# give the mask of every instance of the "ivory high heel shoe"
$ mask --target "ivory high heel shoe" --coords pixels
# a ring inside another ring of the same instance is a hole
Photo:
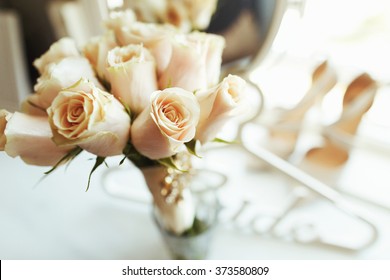
[[[311,86],[302,99],[293,109],[278,109],[270,113],[271,117],[264,121],[259,122],[266,128],[268,135],[265,135],[262,145],[275,154],[283,158],[285,158],[293,152],[297,141],[303,119],[308,110],[315,104],[322,100],[325,95],[334,87],[337,81],[337,77],[336,72],[328,61],[324,61],[316,67],[312,74],[312,82]]]
[[[325,131],[329,136],[334,133],[343,133],[353,135],[355,135],[362,118],[366,112],[370,109],[373,104],[376,94],[378,87],[377,83],[371,76],[366,73],[363,73],[352,81],[346,90],[343,101],[343,111],[341,116],[339,120],[335,123],[327,128]]]
[[[343,100],[343,111],[339,120],[335,123],[324,129],[324,144],[322,147],[314,148],[308,151],[305,158],[316,164],[327,166],[338,166],[346,162],[349,156],[349,146],[338,142],[337,139],[337,134],[344,134],[352,136],[356,134],[358,127],[364,115],[371,107],[374,101],[377,89],[377,84],[368,74],[364,73],[353,80],[347,88]]]
[[[324,61],[315,68],[312,74],[312,81],[311,86],[299,103],[293,108],[285,110],[278,110],[277,115],[277,123],[282,123],[287,122],[292,123],[301,121],[308,110],[316,103],[320,102],[327,93],[336,85],[337,81],[337,75],[335,70],[332,66],[328,61]]]
[[[337,81],[337,75],[335,70],[329,62],[325,60],[319,64],[317,66],[313,71],[311,77],[311,85],[303,97],[296,106],[290,109],[276,108],[262,115],[259,122],[264,125],[270,127],[276,124],[293,123],[297,123],[301,121],[308,110],[316,103],[320,102],[327,93],[336,85]]]
[[[355,136],[364,114],[370,109],[374,101],[377,90],[377,83],[366,72],[353,80],[346,89],[343,100],[343,110],[341,116],[337,122],[323,129],[323,142],[321,146],[310,149],[305,155],[303,160],[300,165],[302,169],[310,173],[319,179],[325,180],[329,184],[329,179],[335,181],[338,177],[344,164],[348,161],[350,152],[351,146],[339,140],[340,135],[347,135],[351,137]]]

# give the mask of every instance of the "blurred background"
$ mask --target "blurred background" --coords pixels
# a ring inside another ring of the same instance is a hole
[[[389,31],[389,2],[384,0],[374,0],[369,2],[362,0],[345,0],[340,3],[335,0],[328,1],[322,0],[257,1],[249,0],[235,1],[221,0],[208,31],[225,34],[228,41],[225,51],[225,62],[261,52],[259,63],[266,53],[269,57],[274,53],[288,55],[302,61],[308,61],[324,57],[341,67],[368,71],[384,84],[388,84],[389,65],[388,61]],[[126,0],[99,0],[95,1],[85,0],[37,0],[33,2],[20,0],[0,0],[0,6],[2,13],[2,65],[4,70],[7,61],[12,64],[21,65],[28,70],[26,79],[29,85],[17,90],[30,92],[39,74],[32,65],[33,60],[43,54],[53,42],[64,36],[71,36],[81,47],[89,37],[103,33],[101,19],[107,17],[109,11],[126,5]],[[302,97],[306,85],[303,81],[300,85],[294,86],[296,92],[288,95],[273,94],[271,102],[295,102]],[[287,83],[276,83],[266,75],[258,76],[256,80],[262,84],[263,91],[267,91],[268,84],[280,86]],[[19,51],[20,60],[16,62],[6,58],[6,51]],[[255,18],[254,23],[246,24],[244,15],[245,10]],[[290,73],[284,79],[293,82],[301,83]],[[270,63],[263,63],[262,67],[271,65],[276,70],[275,60]],[[243,30],[252,36],[244,36],[235,30]],[[20,77],[25,77],[24,69],[18,73]],[[143,1],[127,1],[129,3],[140,3]],[[272,92],[284,92],[284,90],[276,89]],[[139,4],[127,4],[128,7],[135,6]],[[13,43],[10,36],[17,40]],[[2,77],[6,75],[2,69]],[[162,2],[158,0],[149,2]],[[6,37],[7,32],[12,32]],[[240,21],[236,18],[244,18]],[[7,50],[5,45],[9,45]]]
[[[221,150],[209,151],[203,167],[229,175],[222,201],[226,205],[231,206],[230,224],[224,225],[220,231],[223,235],[216,244],[210,258],[344,258],[390,258],[390,111],[390,0],[220,0],[208,26],[199,29],[224,35],[227,42],[223,61],[225,70],[240,73],[261,90],[262,96],[257,115],[240,134],[244,144],[225,153]],[[80,197],[77,185],[64,195],[76,205],[72,210],[65,202],[60,191],[42,189],[54,202],[47,204],[38,191],[33,194],[30,214],[19,204],[13,205],[9,199],[30,199],[24,192],[31,189],[20,178],[14,180],[16,169],[37,181],[43,169],[27,169],[20,161],[9,159],[1,155],[2,174],[9,189],[2,185],[2,220],[8,228],[3,231],[0,246],[0,258],[167,258],[166,252],[134,252],[133,248],[144,249],[141,245],[146,230],[153,226],[147,221],[144,230],[128,228],[120,222],[132,211],[138,213],[130,224],[142,223],[146,210],[108,200],[115,193],[104,185],[105,172],[100,172],[96,175],[105,192]],[[112,0],[0,0],[0,109],[17,110],[21,101],[32,92],[39,74],[31,63],[48,49],[52,43],[65,36],[72,37],[80,48],[90,37],[103,33],[101,21],[112,11],[130,7],[150,21],[159,21],[150,8],[159,6],[162,1]],[[337,205],[319,193],[308,195],[313,190],[285,177],[279,169],[270,169],[256,148],[265,149],[289,164],[297,167],[358,206],[359,210],[365,214],[365,220],[344,213],[339,215]],[[354,103],[345,99],[352,81],[364,73],[376,84],[374,92],[365,89],[365,81],[350,92],[367,96]],[[281,228],[271,234],[268,219],[251,219],[259,211],[266,216],[287,217],[287,213],[296,212]],[[91,232],[106,227],[104,223],[121,228],[123,234],[114,232],[107,227],[101,236],[104,241],[116,234],[118,240],[111,245],[101,245],[98,236],[88,239]],[[37,225],[46,230],[45,218],[58,227],[56,231],[57,237],[49,237],[38,230],[33,237],[21,233]],[[82,223],[82,218],[92,218],[95,207],[99,209],[100,221],[91,219],[90,227]],[[74,233],[67,236],[60,233],[68,227],[81,227],[81,236]],[[83,172],[73,169],[79,175],[70,179],[64,175],[70,186],[78,184]],[[32,209],[41,214],[52,211],[52,216],[35,220]],[[322,93],[319,100],[313,97],[328,83],[330,88]],[[118,190],[127,201],[134,200],[134,195]],[[357,121],[355,129],[345,129],[345,123]],[[66,240],[68,249],[58,247],[57,240]],[[19,239],[30,252],[15,247]],[[319,222],[316,226],[324,235],[313,234],[313,224]],[[305,197],[306,204],[294,204],[297,198]],[[84,211],[84,216],[77,219],[76,209]],[[135,246],[131,249],[122,247],[126,242]],[[46,184],[57,184],[55,179],[47,179]],[[129,181],[129,174],[117,177]],[[160,249],[160,244],[153,240],[152,245]],[[59,210],[55,207],[57,202],[65,209]],[[328,68],[318,68],[325,61]],[[316,248],[301,247],[309,243]],[[58,221],[53,217],[59,214],[62,220]],[[259,223],[249,225],[248,219]],[[293,245],[286,245],[285,241],[293,241]],[[231,251],[225,244],[235,247]],[[69,217],[63,210],[69,209]],[[188,28],[184,23],[180,28]]]

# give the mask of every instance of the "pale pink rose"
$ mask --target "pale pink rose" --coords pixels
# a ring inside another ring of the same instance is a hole
[[[150,97],[152,93],[158,89],[157,86],[156,67],[154,59],[148,50],[141,45],[129,45],[121,48],[118,47],[110,51],[107,58],[108,65],[107,71],[111,85],[111,91],[117,99],[128,105],[132,113],[139,114],[150,102]]]
[[[207,33],[199,32],[193,32],[189,34],[188,33],[187,38],[195,43],[197,42],[203,45],[207,50],[205,61],[206,65],[205,66],[206,75],[207,79],[207,87],[211,87],[216,85],[219,81],[220,77],[220,73],[222,61],[222,57],[223,51],[225,47],[225,41],[224,37],[219,35]]]
[[[129,9],[125,9],[127,10],[109,12],[110,13],[108,18],[104,20],[104,24],[107,29],[115,31],[114,32],[114,33],[119,29],[126,26],[130,26],[135,22],[137,21],[137,17],[134,11]]]
[[[131,44],[142,44],[150,50],[156,61],[157,69],[158,73],[161,73],[167,66],[170,60],[171,52],[172,52],[171,37],[178,32],[173,26],[167,25],[148,23],[136,22],[129,27],[124,27],[120,29],[116,32],[116,36],[118,41],[120,45],[125,46]]]
[[[192,23],[190,17],[188,8],[185,2],[181,0],[169,0],[171,1],[167,1],[167,4],[162,19],[163,17],[163,22],[166,22],[173,25],[179,29],[181,31],[186,33],[191,31],[192,27]]]
[[[199,102],[201,110],[200,119],[195,138],[201,142],[202,144],[208,141],[213,140],[219,131],[226,123],[230,118],[242,112],[244,106],[246,82],[240,77],[233,75],[229,75],[228,77],[224,78],[222,82],[213,88],[207,90],[196,92],[196,96]]]
[[[208,48],[208,44],[202,40],[197,40],[185,35],[176,35],[172,40],[172,53],[170,61],[167,67],[160,76],[158,81],[160,89],[162,89],[168,86],[184,88],[189,91],[193,91],[207,88],[208,80],[207,78],[206,63]]]
[[[166,0],[125,0],[124,3],[123,7],[134,11],[136,15],[138,20],[144,22],[160,22],[161,20],[161,13],[165,12]]]
[[[4,151],[10,156],[15,157],[19,156],[23,161],[29,164],[41,166],[52,166],[58,163],[62,157],[66,155],[73,147],[58,147],[52,140],[52,134],[47,117],[33,116],[16,112],[12,114],[4,110],[0,110],[0,150]]]
[[[137,150],[143,155],[151,159],[159,159],[169,157],[177,153],[184,143],[191,141],[195,135],[197,123],[198,125],[200,111],[199,104],[193,93],[180,88],[168,88],[161,91],[157,91],[152,94],[151,99],[151,105],[147,108],[137,117],[132,125],[131,131],[132,139],[132,143]]]
[[[100,79],[106,82],[110,82],[109,81],[107,70],[107,58],[108,52],[117,46],[114,33],[112,32],[108,32],[104,34],[106,35],[94,37],[85,44],[83,48],[83,53],[95,70],[95,71]]]
[[[203,30],[207,28],[209,26],[212,16],[214,13],[216,9],[218,0],[184,0],[184,3],[186,3],[188,8],[189,17],[191,21],[193,29],[199,30]]]
[[[79,56],[80,54],[73,39],[65,37],[52,44],[48,51],[39,58],[34,61],[33,64],[39,72],[40,74],[44,73],[46,67],[52,63],[56,63],[64,58],[69,57]]]
[[[167,22],[172,24],[176,26],[181,30],[185,31],[196,30],[204,30],[209,26],[212,16],[215,11],[217,3],[217,0],[167,0],[166,8],[163,17],[163,22]]]
[[[84,79],[82,79],[74,85],[61,91],[48,109],[49,120],[53,133],[53,141],[59,146],[76,145],[87,151],[99,156],[104,157],[122,154],[122,152],[129,138],[130,126],[130,118],[121,103],[112,95],[99,89],[92,83]]]
[[[98,82],[95,77],[94,71],[86,58],[79,56],[77,57],[71,57],[65,58],[58,62],[50,64],[41,77],[39,78],[37,84],[33,87],[36,93],[29,96],[22,106],[23,112],[31,114],[46,115],[45,111],[51,104],[54,99],[62,89],[71,86],[82,78],[89,79],[98,85]],[[36,109],[40,107],[40,111]]]

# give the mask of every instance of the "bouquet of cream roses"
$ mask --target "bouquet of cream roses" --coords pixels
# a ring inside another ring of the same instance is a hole
[[[243,107],[245,81],[237,76],[229,75],[220,81],[221,58],[225,42],[222,36],[198,32],[184,33],[169,25],[138,22],[131,11],[113,12],[105,22],[106,33],[91,40],[79,50],[72,39],[64,38],[54,43],[46,53],[33,62],[40,74],[32,94],[22,104],[21,111],[13,113],[0,109],[0,149],[13,157],[18,156],[28,164],[53,167],[50,171],[71,160],[84,150],[97,156],[88,181],[88,188],[92,172],[103,163],[106,157],[123,155],[123,159],[129,159],[139,168],[162,166],[176,167],[175,156],[184,150],[196,154],[195,147],[213,140],[222,126]],[[176,232],[181,232],[190,226],[191,222],[179,223],[176,216],[170,227]],[[184,210],[179,211],[176,207],[170,216],[182,215]],[[160,192],[151,190],[156,202]],[[161,209],[167,206],[161,201]]]

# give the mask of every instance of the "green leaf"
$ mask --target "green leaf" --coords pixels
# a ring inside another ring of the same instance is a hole
[[[130,160],[136,166],[140,168],[145,167],[155,166],[158,165],[158,161],[152,160],[144,156],[137,151],[133,145],[129,142],[126,146],[123,151],[123,154],[126,156],[120,161],[119,165],[123,164],[126,158]]]
[[[180,236],[187,237],[193,237],[199,235],[208,229],[209,227],[206,223],[200,220],[196,217],[195,216],[193,224],[190,228],[183,232]]]
[[[122,165],[127,158],[127,156],[124,156],[119,163],[119,165]]]
[[[220,143],[225,144],[239,144],[239,141],[235,140],[231,141],[229,141],[219,138],[214,138],[212,142]]]
[[[189,172],[186,170],[182,170],[178,168],[174,161],[172,157],[167,157],[169,158],[165,158],[157,160],[158,163],[168,168],[171,168],[181,172]]]
[[[62,164],[68,162],[69,162],[72,160],[83,151],[80,147],[76,147],[70,151],[64,156],[49,170],[43,173],[46,175],[50,174],[52,172]]]
[[[86,192],[89,190],[90,183],[91,179],[91,177],[93,173],[99,166],[105,162],[105,157],[103,157],[97,156],[96,159],[95,163],[90,173],[88,178],[88,182]]]
[[[201,158],[201,156],[199,156],[196,152],[196,148],[197,140],[195,139],[193,139],[189,142],[185,143],[185,145],[189,153],[199,158]]]

